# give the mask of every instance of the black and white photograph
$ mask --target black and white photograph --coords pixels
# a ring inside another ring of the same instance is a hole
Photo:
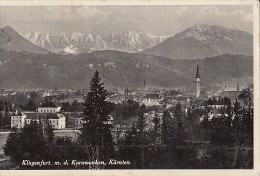
[[[15,6],[1,5],[0,10],[0,170],[115,170],[204,169],[254,169],[255,161],[254,138],[254,117],[259,118],[259,114],[254,114],[254,87],[255,83],[254,64],[254,20],[253,5],[150,5],[145,5],[32,5]]]

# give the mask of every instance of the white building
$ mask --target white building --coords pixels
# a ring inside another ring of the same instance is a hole
[[[142,102],[144,105],[149,106],[160,105],[160,101],[164,99],[162,98],[161,98],[159,94],[147,94],[147,95],[143,97]]]
[[[200,117],[200,122],[201,122],[206,118],[209,120],[207,121],[212,121],[213,118],[219,118],[228,117],[228,114],[224,113],[224,115],[221,109],[214,109],[209,112],[208,113],[206,116],[204,115]]]
[[[39,122],[40,118],[42,123],[46,123],[48,120],[49,124],[54,128],[52,129],[64,129],[66,126],[66,120],[65,116],[61,114],[51,113],[44,113],[46,114],[38,113],[30,113],[26,114],[25,122],[26,124],[30,124],[32,121],[36,121]]]
[[[11,115],[11,128],[23,128],[25,124],[25,120],[26,116],[25,114],[17,110],[15,110],[17,111],[12,114]]]
[[[108,115],[108,120],[105,122],[103,123],[106,124],[113,125],[114,118],[110,115]]]
[[[55,102],[47,101],[49,102],[45,102],[39,107],[38,108],[38,112],[41,113],[56,113],[60,112],[61,108],[61,107],[62,106],[57,103],[53,103]]]
[[[64,115],[60,114],[48,114],[47,119],[54,129],[64,129],[66,126],[66,119]]]
[[[42,94],[42,97],[45,97],[50,96],[50,92],[49,91],[45,92],[45,90]]]
[[[66,127],[66,119],[64,115],[56,113],[60,111],[60,107],[49,107],[45,109],[39,107],[38,110],[40,109],[40,112],[28,112],[24,113],[17,110],[13,113],[11,115],[11,128],[20,128],[18,129],[24,128],[25,124],[29,124],[33,121],[37,121],[38,123],[41,119],[41,121],[43,124],[47,122],[47,121],[52,125],[53,129],[62,129]]]

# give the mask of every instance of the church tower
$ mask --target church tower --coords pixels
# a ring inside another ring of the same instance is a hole
[[[145,92],[146,90],[146,93],[148,89],[147,88],[146,80],[144,78],[144,81],[143,86]]]
[[[195,97],[199,97],[200,95],[200,76],[199,69],[199,65],[197,65],[197,70],[195,80],[196,89],[195,90]]]

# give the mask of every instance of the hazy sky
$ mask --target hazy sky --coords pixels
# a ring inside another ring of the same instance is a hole
[[[20,33],[34,32],[34,31],[43,33],[56,34],[64,32],[74,32],[100,34],[105,36],[112,33],[118,33],[123,31],[130,30],[137,32],[146,32],[158,35],[169,35],[174,34],[194,25],[198,23],[203,24],[215,24],[231,28],[242,30],[253,33],[253,13],[252,6],[49,6],[35,7],[1,7],[0,12],[0,26],[1,28],[7,25],[10,26]]]

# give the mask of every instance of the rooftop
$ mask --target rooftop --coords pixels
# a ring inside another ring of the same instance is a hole
[[[61,114],[51,113],[26,113],[26,119],[40,119],[38,118],[45,119],[56,119],[65,118],[65,116]]]
[[[190,99],[187,97],[177,97],[176,100],[179,101],[188,101]]]
[[[237,99],[238,97],[239,96],[241,92],[239,91],[224,91],[218,95],[222,97],[227,97],[231,99],[231,101],[235,101],[236,97]]]
[[[144,96],[143,99],[150,99],[148,98],[153,99],[161,99],[160,95],[158,94],[148,94]]]
[[[19,111],[15,112],[14,112],[10,115],[13,116],[21,116],[25,115],[25,114]]]
[[[51,101],[45,101],[47,102],[43,102],[39,107],[46,108],[44,107],[51,108],[61,107],[61,105],[59,103],[55,102],[55,103]]]

